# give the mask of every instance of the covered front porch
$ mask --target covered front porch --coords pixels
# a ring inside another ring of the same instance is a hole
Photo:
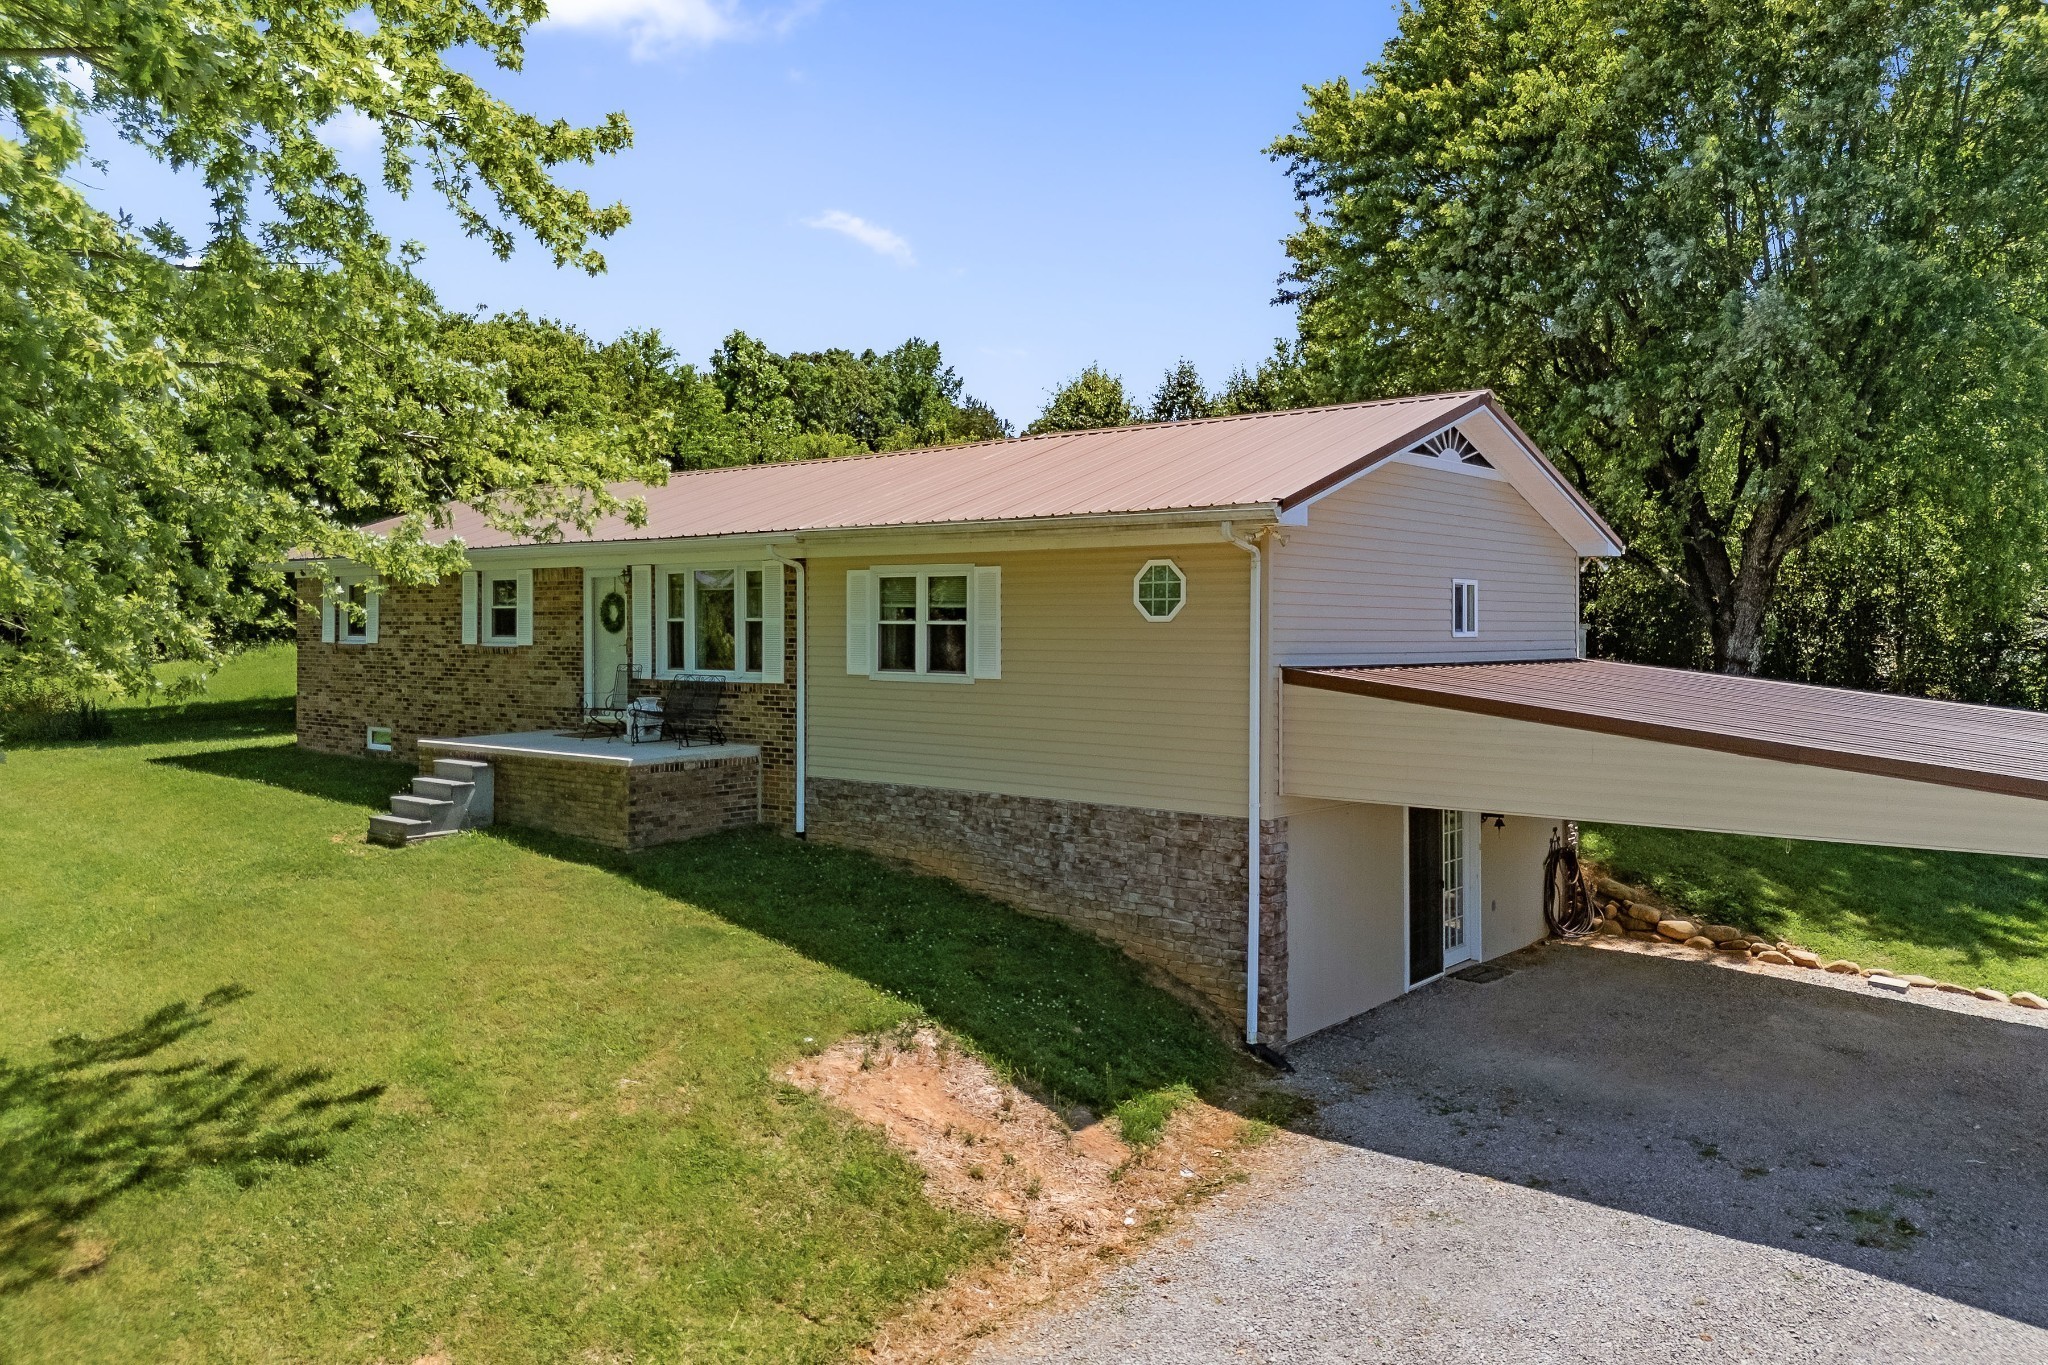
[[[1543,936],[1542,868],[1549,841],[1570,820],[1923,849],[2048,857],[2048,715],[1587,659],[1550,662],[1283,670],[1282,790],[1290,802],[1289,1035],[1296,1038],[1395,997],[1466,957],[1487,959]],[[1419,951],[1440,930],[1445,952]]]

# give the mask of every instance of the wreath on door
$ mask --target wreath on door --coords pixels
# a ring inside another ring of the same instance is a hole
[[[616,589],[605,595],[601,600],[599,608],[599,616],[600,624],[607,633],[618,634],[625,628],[627,605],[623,595]]]

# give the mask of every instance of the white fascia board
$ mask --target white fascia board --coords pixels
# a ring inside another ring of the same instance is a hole
[[[1481,408],[1459,423],[1464,435],[1484,454],[1524,499],[1562,536],[1583,559],[1619,556],[1623,551],[1580,506],[1576,498],[1560,484],[1559,476],[1488,408]]]
[[[1231,520],[1243,525],[1277,522],[1281,515],[1276,503],[1097,518],[1056,517],[985,522],[932,524],[722,536],[654,538],[468,550],[469,562],[477,568],[604,567],[656,562],[667,564],[725,563],[774,557],[922,556],[969,547],[989,551],[1212,543],[1218,521]]]

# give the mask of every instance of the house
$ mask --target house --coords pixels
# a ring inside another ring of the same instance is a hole
[[[381,589],[344,564],[304,577],[297,738],[310,749],[488,769],[498,817],[632,848],[754,820],[902,859],[1110,939],[1264,1042],[1284,1044],[1456,969],[1542,938],[1542,864],[1567,818],[2048,855],[2048,717],[1582,659],[1578,586],[1583,563],[1622,552],[1616,536],[1486,391],[825,460],[686,473],[645,492],[645,524],[616,519],[550,544],[520,543],[460,507],[444,532],[465,544],[470,572],[432,587]],[[722,679],[719,745],[631,744],[576,733],[580,709],[617,691],[648,695],[686,677]]]

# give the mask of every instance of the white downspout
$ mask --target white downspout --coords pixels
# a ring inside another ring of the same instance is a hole
[[[1246,992],[1245,1042],[1250,1046],[1259,1043],[1259,1018],[1262,864],[1262,746],[1263,678],[1261,662],[1261,578],[1262,552],[1257,540],[1236,537],[1231,522],[1225,520],[1221,527],[1224,538],[1250,555],[1250,591],[1248,656],[1249,678],[1248,729],[1249,754],[1248,799],[1248,852]]]
[[[793,763],[795,788],[793,810],[794,833],[800,838],[807,837],[807,692],[806,568],[803,560],[790,558],[771,545],[770,552],[780,563],[793,570],[796,600],[794,665],[795,673],[795,725]]]

